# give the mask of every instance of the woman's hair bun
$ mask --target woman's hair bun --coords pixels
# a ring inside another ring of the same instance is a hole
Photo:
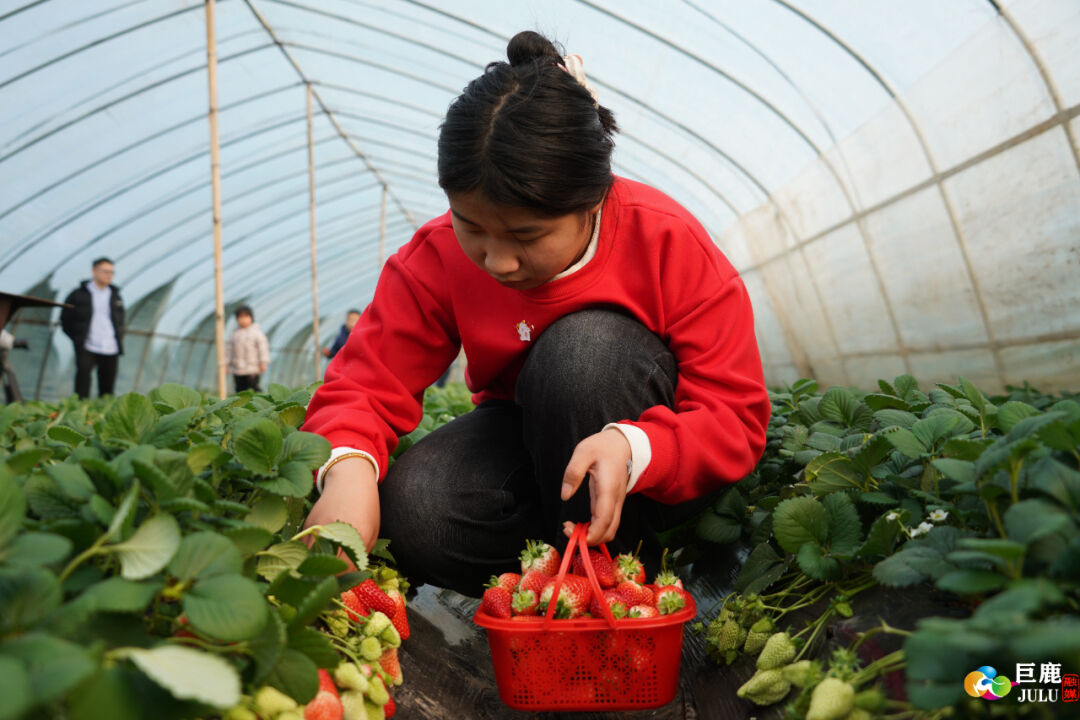
[[[507,48],[507,57],[511,66],[517,66],[548,58],[557,63],[562,61],[562,56],[554,44],[544,36],[534,31],[523,31],[516,34],[509,42]]]

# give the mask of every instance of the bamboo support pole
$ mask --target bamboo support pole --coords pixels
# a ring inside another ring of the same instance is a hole
[[[312,89],[310,83],[306,83],[306,101],[308,152],[310,228],[310,240],[312,296],[315,376],[316,381],[321,380],[321,355],[319,325],[318,287],[317,268],[317,247],[316,224],[314,147],[312,112]]]
[[[225,332],[222,242],[220,152],[219,143],[217,85],[217,60],[214,15],[214,0],[206,0],[207,56],[209,99],[209,119],[212,188],[215,300],[215,338],[217,361],[218,398],[226,398],[226,375]]]
[[[386,223],[387,197],[388,191],[384,184],[381,196],[380,223],[378,253],[378,267],[380,274],[385,261],[385,245]]]

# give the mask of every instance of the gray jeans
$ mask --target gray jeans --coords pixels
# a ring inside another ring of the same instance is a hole
[[[381,536],[391,539],[390,551],[413,583],[429,583],[479,597],[491,575],[521,569],[518,557],[528,538],[541,538],[563,549],[567,540],[560,531],[563,520],[587,521],[590,516],[587,480],[567,503],[560,500],[562,475],[577,443],[612,422],[637,418],[644,410],[657,405],[673,406],[677,372],[675,358],[664,343],[636,320],[611,310],[586,310],[560,318],[537,339],[517,380],[515,402],[487,402],[435,431],[404,452],[390,468],[380,490],[382,517]],[[707,506],[712,497],[677,505],[665,505],[633,493],[626,498],[617,537],[607,546],[612,553],[635,550],[639,542],[650,578],[659,568],[660,548],[655,533],[678,524]]]

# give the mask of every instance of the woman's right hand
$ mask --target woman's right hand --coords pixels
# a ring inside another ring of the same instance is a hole
[[[377,540],[380,527],[380,508],[377,478],[373,464],[364,458],[345,458],[329,469],[324,477],[322,494],[315,503],[304,524],[304,528],[340,521],[350,524],[359,532],[366,549],[370,550]]]

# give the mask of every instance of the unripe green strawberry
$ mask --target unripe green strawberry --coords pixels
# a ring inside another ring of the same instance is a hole
[[[259,720],[257,715],[250,709],[243,705],[239,705],[232,708],[223,716],[223,720]]]
[[[866,710],[859,708],[853,708],[843,720],[872,720],[873,716]]]
[[[397,629],[392,624],[379,635],[380,640],[388,646],[394,648],[400,647],[401,643],[401,637]]]
[[[784,632],[778,632],[769,637],[757,660],[757,669],[762,670],[775,669],[787,665],[795,658],[796,648],[790,637]]]
[[[335,637],[344,638],[350,633],[350,626],[347,612],[342,609],[337,609],[323,616],[328,628]]]
[[[812,670],[812,661],[808,660],[803,660],[787,665],[781,669],[785,678],[794,685],[801,688],[807,686]]]
[[[388,627],[392,627],[392,621],[387,615],[379,611],[375,611],[369,618],[363,629],[363,635],[370,637],[379,637]]]
[[[872,712],[877,712],[884,708],[885,697],[882,692],[876,688],[871,688],[860,692],[855,695],[853,702],[855,707]]]
[[[385,705],[389,699],[389,694],[382,678],[378,676],[375,676],[371,679],[369,691],[367,696],[370,701],[380,706]]]
[[[379,639],[374,637],[366,637],[359,643],[359,653],[365,660],[373,662],[378,660],[382,653],[382,645]]]
[[[729,619],[723,625],[717,643],[717,648],[722,651],[731,650],[735,649],[739,646],[740,627],[734,619]]]
[[[814,688],[811,698],[809,709],[806,716],[806,720],[841,720],[853,709],[854,690],[850,684],[834,677],[826,677]]]
[[[365,697],[363,693],[358,690],[350,690],[350,691],[342,693],[340,697],[344,711],[343,720],[368,720],[368,714],[365,707]]]
[[[254,703],[259,714],[265,717],[274,717],[282,712],[297,708],[298,704],[294,699],[271,686],[264,686],[257,691],[254,697]]]
[[[356,665],[352,663],[341,663],[333,674],[335,682],[339,687],[355,691],[366,692],[369,686],[369,682]]]
[[[373,703],[369,700],[366,700],[364,705],[366,714],[366,720],[385,720],[385,711],[384,706]]]
[[[743,649],[747,653],[754,654],[762,650],[770,636],[770,632],[761,632],[751,629],[747,634]]]
[[[304,720],[303,711],[298,708],[291,710],[287,710],[279,714],[274,720]]]
[[[778,669],[759,670],[745,683],[737,690],[737,696],[751,701],[758,705],[768,705],[778,702],[784,698],[790,690],[791,686]]]

